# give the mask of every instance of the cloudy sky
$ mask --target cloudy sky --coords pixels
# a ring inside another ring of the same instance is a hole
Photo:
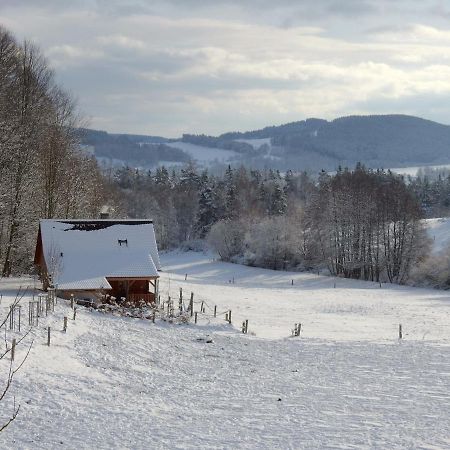
[[[111,0],[0,0],[0,23],[21,38],[34,39],[45,52],[61,84],[77,98],[81,110],[90,120],[91,127],[114,132],[128,132],[176,137],[185,132],[216,134],[232,130],[246,130],[313,117],[332,119],[339,116],[354,114],[402,113],[415,115],[450,124],[450,1],[440,0]]]

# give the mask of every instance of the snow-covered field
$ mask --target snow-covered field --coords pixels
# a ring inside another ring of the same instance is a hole
[[[390,170],[395,173],[402,175],[415,177],[420,169],[434,169],[432,170],[441,169],[450,169],[450,164],[443,164],[439,165],[416,166],[415,166],[396,168],[391,168]]]
[[[166,297],[170,294],[175,299],[181,286],[186,293],[193,292],[197,301],[205,301],[209,308],[206,312],[212,312],[214,305],[218,305],[218,311],[232,310],[232,316],[238,325],[244,320],[249,319],[249,330],[261,338],[281,339],[289,336],[295,323],[303,323],[302,334],[305,338],[322,339],[334,341],[353,341],[392,342],[397,340],[398,326],[401,322],[408,339],[423,341],[438,341],[450,344],[450,292],[382,284],[368,282],[335,278],[308,273],[273,271],[228,263],[212,261],[208,255],[185,253],[169,253],[162,258],[165,270],[162,274],[161,295]]]
[[[426,219],[425,222],[426,228],[429,236],[432,240],[432,253],[438,253],[448,249],[450,245],[450,218],[434,218],[432,219]]]
[[[222,150],[224,149],[206,147],[184,142],[179,141],[171,143],[173,142],[166,143],[166,145],[172,147],[177,148],[189,154],[196,161],[201,164],[206,164],[216,162],[226,162],[232,159],[236,159],[239,155],[235,152],[230,150]]]
[[[250,145],[255,149],[259,149],[261,146],[266,145],[271,146],[271,138],[257,138],[253,139],[236,139],[237,142],[241,142],[246,143]]]
[[[192,290],[196,302],[206,301],[206,314],[199,314],[199,325],[178,325],[105,315],[79,308],[76,321],[70,320],[67,333],[61,332],[63,315],[71,315],[69,306],[60,300],[55,312],[32,330],[36,340],[29,359],[17,376],[12,391],[22,406],[18,418],[0,437],[0,448],[16,449],[65,448],[268,448],[450,448],[450,292],[351,281],[308,274],[277,272],[217,262],[207,255],[192,253],[169,253],[162,256],[161,295],[177,298],[181,286],[187,299]],[[31,282],[26,280],[1,280],[0,287],[3,297],[1,312],[3,316],[17,286]],[[211,315],[215,304],[220,313],[232,309],[233,326]],[[295,322],[302,322],[302,337],[289,337]],[[249,319],[249,335],[243,335],[237,330],[244,319]],[[45,327],[52,326],[52,345],[47,348]],[[7,408],[3,402],[0,417],[4,418],[10,410],[12,399],[9,395]],[[398,323],[403,324],[404,340],[398,341]],[[202,340],[208,333],[213,339],[212,344]]]

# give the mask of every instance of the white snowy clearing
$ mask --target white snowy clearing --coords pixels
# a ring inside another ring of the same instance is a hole
[[[432,251],[434,254],[438,253],[442,251],[446,251],[450,246],[450,218],[435,218],[431,219],[425,219],[425,225],[429,236],[432,240]]]
[[[237,142],[241,142],[246,143],[250,145],[255,149],[259,149],[260,147],[264,145],[271,146],[271,138],[256,138],[252,139],[236,139]]]
[[[420,169],[424,170],[428,169],[437,170],[442,169],[446,170],[450,169],[450,164],[439,164],[441,165],[437,165],[415,166],[405,167],[395,168],[391,168],[390,170],[395,173],[402,175],[416,177]]]
[[[181,286],[187,301],[192,290],[196,302],[205,301],[206,314],[199,314],[198,325],[172,325],[163,322],[111,316],[79,307],[75,322],[68,304],[60,300],[55,312],[45,318],[32,331],[35,341],[31,354],[14,381],[13,388],[0,412],[0,420],[5,419],[12,408],[12,394],[22,406],[18,418],[0,437],[0,448],[17,449],[90,448],[171,448],[450,448],[450,293],[446,292],[338,279],[310,274],[278,272],[218,262],[203,254],[174,252],[162,255],[161,296],[177,298]],[[0,312],[4,315],[18,285],[29,283],[27,279],[1,280],[0,288],[3,298]],[[295,322],[302,322],[302,337],[289,337]],[[249,334],[243,335],[238,330],[243,319],[249,319]],[[232,309],[233,326],[226,324],[222,312]],[[46,328],[49,324],[53,329],[51,347],[46,346]],[[67,334],[61,331],[64,314],[70,317]],[[404,339],[398,340],[398,323],[403,325]],[[215,304],[221,314],[215,319],[211,316]],[[205,343],[206,334],[213,338],[213,343]],[[15,332],[7,331],[8,342]]]
[[[216,162],[226,162],[230,160],[235,159],[240,155],[234,151],[210,147],[206,147],[184,142],[179,141],[175,142],[169,142],[165,145],[172,147],[177,148],[187,153],[195,160],[200,164],[206,164]]]

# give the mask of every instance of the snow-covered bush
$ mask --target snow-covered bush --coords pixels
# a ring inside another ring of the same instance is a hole
[[[221,220],[213,226],[207,237],[208,245],[218,253],[222,260],[254,266],[268,268],[276,270],[285,269],[310,269],[317,266],[317,261],[315,257],[318,253],[315,242],[311,238],[311,234],[305,226],[304,214],[302,208],[296,208],[286,215],[277,215],[264,218],[255,218],[244,220]]]
[[[409,284],[432,287],[442,289],[450,289],[450,246],[447,249],[437,254],[432,254],[421,263],[412,269],[409,281]]]
[[[230,261],[234,258],[242,256],[244,249],[244,243],[246,230],[246,226],[244,222],[237,220],[222,220],[213,225],[207,237],[207,241],[210,247],[217,252],[223,261]]]
[[[274,269],[285,269],[292,264],[295,254],[295,249],[292,245],[293,237],[286,217],[282,216],[278,216],[268,218],[254,225],[248,232],[245,240],[246,246],[245,259],[247,264]]]
[[[291,268],[299,268],[301,269],[310,268],[312,264],[312,260],[307,232],[304,230],[302,220],[297,216],[274,216],[263,220],[250,227],[246,235],[245,244],[246,249],[245,254],[245,260],[246,264],[261,267],[271,268],[275,270]]]

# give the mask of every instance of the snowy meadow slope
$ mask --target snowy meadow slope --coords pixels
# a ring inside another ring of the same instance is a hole
[[[432,253],[436,254],[440,252],[448,250],[450,243],[450,218],[435,218],[431,219],[426,219],[425,224],[427,231],[428,235],[432,241]]]
[[[215,261],[208,255],[197,253],[172,252],[163,256],[164,271],[161,275],[161,294],[175,299],[178,295],[177,289],[181,287],[187,292],[194,292],[197,301],[205,301],[210,314],[214,305],[218,305],[218,311],[232,310],[234,320],[239,325],[244,320],[249,319],[249,329],[259,337],[278,339],[288,337],[295,323],[302,322],[304,337],[332,340],[339,340],[391,342],[397,338],[399,322],[403,324],[404,332],[413,340],[436,340],[450,344],[450,295],[447,291],[429,290],[402,286],[336,278],[309,273],[275,271]]]
[[[206,314],[199,314],[199,325],[172,325],[162,322],[110,316],[79,307],[76,321],[69,320],[68,333],[61,333],[63,315],[71,317],[70,306],[60,301],[55,312],[33,329],[35,343],[30,357],[14,382],[14,393],[21,404],[20,415],[7,431],[0,434],[0,448],[276,448],[446,448],[450,446],[450,296],[447,292],[351,281],[308,274],[278,272],[228,264],[212,260],[209,255],[174,252],[162,255],[161,295],[177,298],[181,286],[186,300],[192,290],[196,302],[205,301]],[[1,280],[0,289],[4,294],[1,312],[3,316],[16,287],[27,280]],[[215,320],[211,314],[215,304],[221,313],[230,308],[233,313],[233,326],[228,325],[220,314]],[[295,322],[303,323],[301,338],[288,337]],[[237,329],[243,319],[249,319],[249,335],[241,335]],[[54,328],[51,348],[45,345],[47,324]],[[397,339],[398,322],[404,325],[403,341]],[[206,334],[213,338],[213,343],[205,343]],[[8,411],[0,411],[2,420]]]

